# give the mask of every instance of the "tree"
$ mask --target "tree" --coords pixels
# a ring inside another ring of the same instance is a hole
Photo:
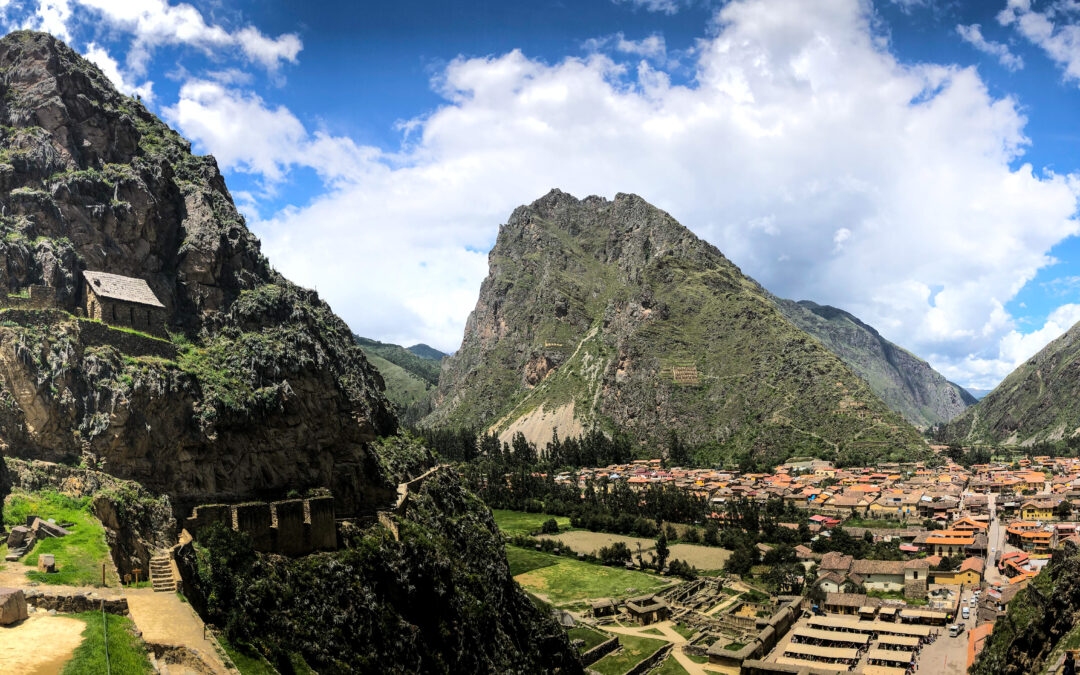
[[[678,541],[679,537],[676,528],[671,524],[667,524],[664,528],[664,532],[665,536],[668,541]]]
[[[1066,499],[1064,499],[1055,507],[1054,512],[1058,520],[1068,520],[1070,517],[1073,511],[1071,503]]]
[[[555,534],[559,532],[558,522],[554,518],[550,518],[543,523],[540,531],[544,534]]]
[[[671,430],[668,435],[667,452],[667,460],[670,465],[684,467],[691,465],[692,461],[689,447],[680,439],[675,431]]]
[[[700,533],[697,527],[690,526],[685,529],[684,538],[687,543],[696,544],[700,543],[701,539]]]
[[[632,560],[632,555],[628,547],[625,542],[616,542],[609,546],[601,548],[598,552],[598,557],[603,564],[608,565],[623,565]]]
[[[666,535],[662,532],[656,541],[654,556],[655,566],[658,571],[663,571],[670,553]]]
[[[758,561],[756,548],[752,544],[748,545],[741,545],[735,548],[725,564],[725,569],[729,572],[743,576],[749,574]]]
[[[802,576],[802,568],[798,565],[789,563],[785,564],[773,565],[763,576],[764,580],[769,584],[776,589],[777,593],[784,594],[797,594],[801,593],[803,585]]]
[[[706,525],[703,541],[707,545],[712,546],[716,546],[719,544],[718,527],[714,520],[710,520]]]

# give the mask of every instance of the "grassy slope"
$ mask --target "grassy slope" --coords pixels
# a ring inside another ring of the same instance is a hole
[[[386,386],[385,395],[390,402],[402,409],[426,396],[431,389],[431,385],[412,373],[372,352],[365,351],[368,360],[379,372],[383,379]]]
[[[437,385],[442,361],[420,356],[401,346],[377,341],[357,336],[356,340],[366,354],[378,356],[398,366],[422,380],[432,385]]]
[[[27,577],[45,584],[78,585],[100,585],[102,564],[108,561],[109,553],[103,526],[89,511],[90,498],[75,500],[54,492],[46,492],[29,494],[19,492],[9,496],[4,507],[4,521],[8,527],[25,524],[27,515],[36,515],[44,519],[54,518],[57,522],[73,522],[69,537],[40,539],[23,560],[27,565],[36,565],[40,554],[54,553],[58,572],[51,574],[30,572]],[[110,564],[106,564],[107,585],[117,585],[117,580]]]
[[[567,631],[571,639],[580,639],[584,641],[584,645],[578,650],[582,653],[589,650],[606,641],[610,638],[610,634],[602,633],[583,625],[573,627]]]
[[[102,619],[107,623],[108,643],[108,666],[111,672],[129,675],[149,674],[154,672],[141,639],[134,635],[135,626],[130,619],[110,614],[103,615],[99,612],[86,612],[72,616],[87,623],[87,628],[83,632],[83,641],[76,650],[71,661],[66,664],[60,675],[99,675],[106,672],[105,627]]]

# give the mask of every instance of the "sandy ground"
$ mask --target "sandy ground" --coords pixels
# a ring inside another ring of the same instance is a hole
[[[515,420],[499,437],[500,442],[509,444],[517,433],[521,432],[528,441],[542,447],[551,441],[554,431],[558,430],[560,438],[569,438],[581,436],[584,432],[583,425],[574,417],[574,404],[570,403],[559,407],[551,412],[546,412],[543,405],[529,413]]]
[[[59,673],[82,641],[82,633],[87,627],[83,621],[61,616],[50,616],[41,612],[31,614],[28,619],[12,626],[0,627],[0,673],[17,673],[21,675],[53,675]]]
[[[641,551],[649,551],[655,547],[655,540],[622,535],[584,531],[571,531],[555,535],[541,535],[541,538],[551,539],[567,544],[574,552],[595,554],[600,548],[608,546],[615,542],[624,542],[629,548],[632,555],[636,556],[638,551],[637,545],[641,544]]]
[[[670,551],[669,560],[678,559],[690,564],[701,570],[721,570],[731,554],[730,550],[714,547],[681,543],[669,546]]]
[[[203,623],[188,603],[183,603],[175,593],[159,593],[149,589],[128,590],[127,596],[130,614],[137,627],[142,631],[144,642],[155,644],[184,646],[195,651],[200,659],[215,672],[220,673],[228,672],[210,641],[203,636]]]

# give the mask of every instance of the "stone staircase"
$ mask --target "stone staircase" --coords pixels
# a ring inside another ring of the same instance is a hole
[[[161,553],[152,557],[150,561],[150,578],[154,592],[175,592],[177,589],[177,581],[174,574],[172,560],[168,553]]]

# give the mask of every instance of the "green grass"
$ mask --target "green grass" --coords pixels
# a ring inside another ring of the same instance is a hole
[[[701,656],[694,654],[684,652],[685,656],[689,659],[695,663],[701,664],[708,663],[709,660],[707,656]]]
[[[850,518],[843,523],[844,527],[872,528],[875,529],[897,529],[906,527],[909,525],[898,520],[880,519],[872,519]]]
[[[386,386],[385,393],[390,402],[401,408],[404,408],[426,396],[432,386],[416,375],[370,351],[365,350],[365,355],[370,363],[378,370],[383,379]]]
[[[887,591],[871,590],[866,593],[867,597],[872,597],[884,599],[901,600],[906,601],[908,605],[919,606],[924,606],[928,604],[928,600],[924,598],[912,598],[906,597],[901,591]]]
[[[225,652],[242,675],[279,675],[278,671],[271,666],[263,657],[244,645],[237,645],[226,640],[223,636],[219,636],[218,640]]]
[[[664,588],[667,584],[657,577],[641,572],[599,565],[542,553],[507,547],[507,552],[513,570],[515,564],[520,566],[525,558],[520,552],[527,553],[532,569],[514,577],[526,590],[547,598],[555,605],[574,602],[589,598],[623,597],[651,592]]]
[[[663,637],[664,633],[657,628],[650,628],[640,631],[646,634],[655,635]]]
[[[746,646],[745,643],[737,642],[733,642],[723,647],[727,650],[734,651],[736,652],[742,649]]]
[[[531,513],[507,510],[493,509],[492,513],[500,530],[509,535],[518,534],[527,534],[540,531],[542,525],[545,521],[554,518],[558,524],[560,532],[570,529],[570,521],[569,517],[551,515],[540,513]]]
[[[675,631],[688,640],[698,631],[692,628],[681,623],[679,623],[673,626]]]
[[[36,566],[39,554],[54,554],[58,572],[49,574],[32,571],[26,575],[32,580],[47,584],[101,586],[102,563],[105,563],[107,586],[117,586],[118,582],[112,567],[108,562],[109,554],[103,526],[90,512],[90,498],[74,499],[52,491],[33,493],[13,492],[6,501],[4,508],[4,521],[8,527],[25,524],[27,515],[36,515],[46,520],[52,518],[59,522],[73,522],[69,536],[39,540],[23,560],[27,565]]]
[[[664,641],[625,635],[620,635],[619,639],[622,647],[620,651],[604,657],[590,667],[603,675],[621,675],[668,643]]]
[[[664,661],[659,668],[651,671],[650,675],[689,675],[687,672],[675,658],[672,652]]]
[[[571,640],[580,639],[586,643],[578,650],[582,653],[588,651],[609,639],[609,635],[599,632],[588,627],[579,625],[572,628],[567,631]]]
[[[154,672],[149,660],[142,640],[133,634],[134,624],[130,619],[106,613],[104,621],[107,625],[108,639],[108,668],[114,673],[129,675],[149,674]],[[82,633],[83,641],[75,651],[71,660],[65,665],[61,675],[99,675],[106,672],[106,644],[103,626],[103,614],[92,611],[71,616],[86,623],[87,627]],[[46,649],[48,645],[38,645]]]
[[[541,568],[557,564],[561,560],[557,557],[549,554],[511,546],[507,546],[506,552],[511,574],[515,576]]]
[[[770,598],[768,594],[759,591],[755,589],[748,590],[743,598],[744,601],[753,603],[762,604],[769,602]]]

